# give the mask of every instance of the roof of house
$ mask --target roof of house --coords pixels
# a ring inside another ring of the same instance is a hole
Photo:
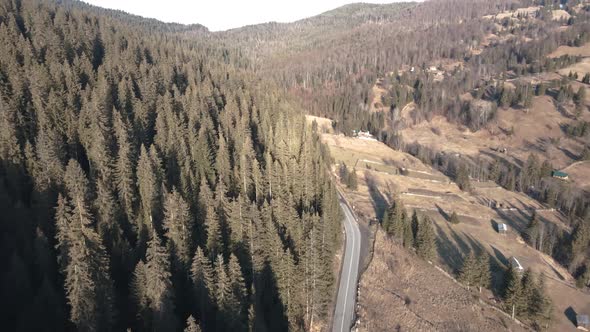
[[[578,315],[577,314],[576,319],[578,325],[584,324],[582,325],[586,325],[590,324],[590,319],[588,315]]]
[[[509,230],[508,229],[508,226],[506,224],[502,223],[501,223],[499,224],[498,225],[498,230],[505,231]]]
[[[567,177],[568,175],[567,173],[560,171],[556,170],[552,172],[552,176],[561,177]]]

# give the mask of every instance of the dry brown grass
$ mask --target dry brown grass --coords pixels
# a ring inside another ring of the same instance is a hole
[[[372,99],[369,110],[372,112],[379,112],[388,110],[388,108],[383,106],[382,101],[382,96],[383,96],[388,92],[385,88],[381,86],[381,80],[379,80],[372,88]]]
[[[533,210],[537,210],[542,222],[555,224],[562,229],[568,230],[564,223],[564,217],[557,212],[545,210],[542,205],[524,194],[508,191],[491,183],[473,183],[473,192],[463,192],[445,176],[406,153],[395,151],[380,142],[363,140],[334,135],[322,134],[322,141],[327,144],[337,163],[344,163],[351,167],[357,164],[358,190],[343,190],[358,216],[364,221],[381,215],[394,198],[401,200],[409,211],[415,210],[420,214],[430,216],[434,222],[437,236],[439,257],[435,261],[447,271],[455,271],[460,268],[463,258],[472,250],[485,250],[502,266],[510,256],[516,256],[524,265],[547,276],[547,290],[555,306],[552,330],[559,331],[570,329],[572,325],[563,313],[571,305],[578,310],[590,309],[590,296],[573,288],[573,279],[566,269],[553,262],[551,258],[524,244],[519,235],[529,222]],[[395,329],[398,325],[403,330],[454,330],[464,327],[471,330],[484,330],[505,329],[498,317],[474,304],[468,293],[451,281],[449,285],[442,279],[446,277],[408,253],[378,237],[375,256],[361,282],[361,328],[370,331],[386,331]],[[504,121],[521,121],[522,139],[534,131],[532,119],[501,117]],[[509,234],[502,236],[495,231],[492,220],[509,224]],[[452,212],[457,212],[461,222],[457,225],[452,225],[446,220]],[[408,176],[392,171],[401,167],[417,170]],[[501,203],[507,209],[497,210],[490,208],[491,202]],[[453,315],[455,311],[466,311],[465,321]],[[574,175],[578,166],[584,174],[586,165],[573,165]],[[447,131],[440,136],[434,134],[439,140],[446,139]],[[410,299],[410,305],[403,304],[407,295]],[[547,116],[543,113],[532,118]],[[545,102],[542,97],[536,103]],[[466,135],[478,136],[465,131]],[[337,174],[337,165],[332,171]],[[363,163],[358,160],[371,161]],[[557,121],[550,118],[546,121]]]
[[[310,115],[306,115],[306,121],[310,124],[311,124],[315,121],[317,123],[318,127],[320,133],[333,133],[332,120],[327,118],[319,117]]]
[[[587,43],[579,47],[564,46],[559,46],[556,50],[549,54],[548,57],[552,58],[556,58],[560,57],[564,55],[579,56],[585,57],[590,56],[590,43]]]
[[[441,255],[440,264],[450,269],[456,269],[461,260],[458,254],[466,255],[466,250],[473,250],[479,248],[486,251],[501,264],[505,264],[505,260],[513,256],[518,257],[519,261],[527,268],[531,268],[535,273],[542,273],[546,279],[546,290],[553,303],[554,309],[550,331],[565,331],[575,329],[564,313],[570,305],[578,312],[587,312],[590,308],[590,295],[577,289],[573,286],[574,280],[567,270],[558,264],[550,257],[533,249],[520,241],[520,238],[511,226],[509,234],[503,236],[496,233],[492,228],[489,222],[481,222],[463,219],[459,225],[451,225],[440,217],[434,216],[439,242],[445,250],[445,255]],[[505,212],[505,215],[512,224],[521,223],[520,211]],[[544,212],[539,214],[543,220],[548,214]]]
[[[485,250],[501,264],[505,264],[508,257],[515,256],[527,267],[531,267],[535,272],[546,274],[548,292],[556,308],[553,319],[556,332],[570,328],[570,323],[563,313],[569,305],[574,305],[578,308],[584,308],[584,303],[590,303],[589,295],[573,289],[573,279],[566,269],[558,265],[549,257],[526,245],[520,238],[519,234],[527,225],[533,209],[543,208],[539,203],[522,194],[511,192],[501,188],[483,185],[472,194],[462,192],[453,184],[432,183],[424,180],[400,175],[391,175],[366,170],[364,174],[359,174],[359,190],[346,192],[359,215],[366,218],[376,217],[376,209],[384,209],[394,196],[401,200],[409,211],[416,210],[421,214],[429,215],[434,222],[438,240],[439,252],[438,263],[448,271],[457,271],[461,266],[463,257],[471,250]],[[392,280],[403,280],[407,283],[409,278],[405,273],[411,273],[413,267],[399,266],[391,269],[399,273],[391,277],[380,270],[374,272],[390,284]],[[557,224],[561,228],[568,228],[563,224],[564,218],[556,211],[538,211],[539,215],[543,221]],[[374,294],[365,303],[371,308],[375,301],[386,301],[387,307],[396,305],[395,299],[383,294]],[[407,328],[423,326],[412,318],[413,314],[405,313],[396,322]],[[506,235],[499,235],[493,227],[492,220],[509,224],[510,232]],[[459,215],[461,223],[453,226],[446,220],[453,211]],[[494,210],[488,207],[487,202],[500,202],[510,210]],[[373,322],[368,328],[372,330],[379,330],[386,327],[387,322],[377,323]],[[412,298],[420,296],[420,292],[414,293],[405,292]],[[408,286],[402,289],[424,288],[418,285]],[[372,285],[376,282],[370,278],[366,285]],[[384,201],[378,202],[374,197],[381,197]],[[439,306],[435,305],[432,310],[440,310]],[[371,311],[367,309],[366,316],[370,317]],[[408,195],[403,193],[417,193],[420,195]],[[361,286],[361,294],[367,291]],[[429,293],[425,298],[431,298],[433,294]],[[421,279],[413,275],[410,279]],[[373,261],[372,265],[382,263]],[[435,292],[433,289],[423,292]],[[420,305],[412,310],[419,310]],[[439,285],[438,281],[432,283]]]
[[[552,81],[560,80],[563,77],[557,73],[551,72],[544,72],[540,73],[532,74],[520,76],[514,79],[508,80],[508,82],[513,82],[513,83],[517,82],[522,84],[526,83],[534,85],[537,85],[541,83],[548,83]]]
[[[552,258],[535,250],[524,243],[520,237],[519,232],[525,228],[531,216],[532,209],[541,207],[537,202],[524,195],[507,191],[501,188],[477,189],[473,197],[480,205],[461,202],[438,204],[437,211],[419,209],[420,213],[429,215],[434,222],[437,236],[437,243],[439,254],[438,263],[448,271],[457,271],[461,266],[463,258],[471,251],[487,251],[489,255],[501,265],[505,265],[508,258],[515,255],[524,266],[546,276],[546,285],[548,293],[554,304],[552,331],[562,331],[571,329],[571,323],[563,313],[571,305],[577,309],[587,310],[590,306],[590,296],[586,293],[576,290],[573,285],[575,281],[565,268],[554,262]],[[559,227],[566,228],[563,223],[563,218],[559,213],[550,211],[537,212],[543,221],[557,224]],[[504,206],[509,206],[510,210],[493,210],[486,207],[484,202],[490,200],[503,202]],[[509,224],[509,234],[501,235],[496,232],[491,220]],[[442,213],[447,216],[453,211],[458,211],[460,224],[454,225],[450,224]],[[431,201],[423,197],[422,206],[426,206]],[[404,199],[406,206],[411,203]],[[467,195],[467,200],[473,199]]]
[[[393,150],[383,143],[378,141],[365,140],[338,135],[322,134],[321,139],[330,149],[332,155],[335,159],[337,163],[344,162],[350,167],[354,167],[360,161],[361,164],[369,162],[373,168],[377,168],[381,165],[390,168],[395,168],[404,167],[423,171],[427,169],[419,160],[412,156],[405,153]]]
[[[568,20],[571,16],[567,11],[560,9],[558,10],[553,10],[552,13],[552,19],[555,20]]]
[[[522,329],[500,313],[488,307],[479,304],[476,297],[433,267],[387,239],[381,232],[377,232],[374,257],[370,266],[361,278],[359,302],[360,306],[359,315],[360,320],[359,331],[491,331],[507,330],[518,331]]]
[[[567,172],[571,180],[579,187],[590,191],[590,161],[581,161],[583,162],[578,162],[566,167],[563,171]]]
[[[490,148],[504,147],[508,148],[508,154],[498,155],[509,160],[518,160],[523,163],[531,153],[535,153],[542,157],[550,160],[558,168],[565,167],[573,162],[572,156],[578,155],[584,147],[574,140],[565,137],[559,125],[572,122],[571,118],[567,117],[557,110],[553,101],[550,96],[534,97],[532,106],[528,111],[520,109],[499,109],[496,121],[488,124],[486,128],[473,132],[466,128],[450,123],[443,117],[436,117],[430,122],[422,122],[402,130],[402,134],[406,142],[416,142],[439,151],[451,152],[474,156],[483,154],[494,153]],[[590,112],[584,112],[581,117],[587,121],[590,120]],[[432,131],[433,126],[442,134],[438,135]],[[559,144],[552,143],[559,140]]]
[[[572,65],[568,67],[561,69],[558,71],[561,75],[568,76],[570,72],[573,73],[577,73],[578,75],[578,81],[581,81],[584,75],[590,73],[590,58],[585,58],[579,62]]]
[[[456,69],[462,69],[465,65],[464,61],[459,61],[452,59],[442,59],[438,60],[433,63],[438,67],[443,69],[442,70],[446,72],[450,72]]]

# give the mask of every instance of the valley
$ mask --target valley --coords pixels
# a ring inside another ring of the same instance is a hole
[[[525,232],[532,214],[536,213],[544,224],[571,232],[563,215],[521,193],[509,191],[492,182],[472,182],[473,189],[469,192],[462,191],[451,179],[407,153],[396,151],[377,141],[325,133],[320,138],[328,147],[334,160],[333,172],[336,177],[342,164],[357,172],[358,189],[344,189],[345,196],[349,199],[362,223],[368,225],[382,219],[392,201],[402,202],[409,214],[415,211],[421,216],[428,216],[433,220],[436,236],[437,256],[432,265],[426,264],[387,237],[379,229],[374,236],[374,252],[369,268],[360,276],[358,326],[361,331],[393,329],[399,326],[403,329],[442,329],[463,328],[468,330],[477,327],[483,330],[516,329],[520,327],[511,323],[509,315],[501,315],[491,307],[502,308],[498,299],[502,282],[501,271],[509,266],[509,258],[517,257],[522,264],[545,277],[547,292],[553,302],[553,329],[566,330],[572,328],[572,321],[563,313],[571,306],[583,311],[590,310],[590,294],[576,289],[575,280],[570,273],[551,258],[526,244],[521,234]],[[486,252],[491,258],[492,272],[492,288],[479,294],[470,292],[453,282],[469,252]],[[499,234],[497,224],[508,224],[508,234]],[[455,212],[460,220],[459,224],[450,224],[449,217]],[[383,312],[373,309],[385,306],[394,311]],[[459,312],[462,316],[453,316],[453,312]],[[464,316],[471,311],[474,316]],[[345,182],[341,179],[342,187],[346,187]],[[318,118],[307,118],[312,122]],[[329,119],[321,119],[323,124]]]
[[[8,331],[124,331],[255,332],[288,331],[565,331],[590,328],[590,7],[590,0],[430,0],[372,4],[338,2],[342,6],[310,16],[214,31],[202,25],[170,23],[76,0],[0,0],[0,256],[6,267],[0,271],[0,329]],[[275,17],[288,6],[262,6],[221,0],[224,9],[212,11],[213,2],[168,3],[142,2],[133,12],[149,8],[177,17],[205,14],[230,27],[235,20],[272,11]],[[297,11],[320,4],[300,2]]]

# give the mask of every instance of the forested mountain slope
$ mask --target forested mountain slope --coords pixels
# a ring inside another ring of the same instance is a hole
[[[531,247],[554,257],[585,287],[590,283],[590,192],[553,178],[550,152],[559,149],[567,161],[590,159],[587,92],[590,76],[574,72],[588,67],[584,59],[590,40],[590,5],[587,0],[437,0],[380,5],[353,4],[292,23],[268,23],[213,33],[200,25],[168,24],[71,0],[0,0],[0,257],[6,263],[0,274],[2,292],[0,326],[7,330],[132,330],[247,331],[319,330],[324,328],[334,289],[333,261],[340,238],[340,210],[327,168],[331,160],[303,112],[332,118],[335,132],[350,135],[353,129],[367,130],[390,147],[408,152],[452,179],[461,191],[470,192],[470,181],[492,181],[510,191],[519,191],[539,201],[565,219],[564,228],[540,227],[534,216],[522,235]],[[499,132],[510,141],[525,140],[500,124],[519,121],[546,126],[529,132],[520,155],[498,151],[479,153],[486,130]],[[441,144],[468,140],[473,154],[439,150],[414,138],[432,137]],[[547,114],[564,122],[551,124],[528,117]],[[541,112],[529,112],[536,105],[552,105]],[[539,136],[549,130],[552,137]]]
[[[525,193],[551,208],[555,208],[567,218],[570,231],[552,236],[557,245],[542,250],[567,266],[576,277],[590,276],[586,242],[590,221],[590,194],[582,184],[558,182],[551,177],[551,171],[590,158],[590,141],[588,133],[588,91],[590,80],[587,55],[590,39],[590,2],[582,0],[555,1],[505,0],[433,0],[420,3],[397,3],[386,5],[353,4],[310,18],[287,24],[268,24],[227,31],[216,36],[221,40],[240,46],[252,59],[249,66],[266,77],[272,78],[291,98],[311,114],[331,118],[336,131],[350,136],[353,130],[368,130],[378,139],[392,147],[410,153],[454,179],[463,190],[470,190],[469,181],[493,181],[506,189]],[[424,141],[436,142],[429,146]]]
[[[498,79],[506,79],[504,73],[512,71],[519,75],[526,72],[538,73],[544,68],[564,67],[576,60],[567,58],[544,59],[544,57],[561,45],[583,44],[588,37],[588,23],[586,10],[579,10],[576,20],[554,19],[551,8],[558,8],[558,1],[505,0],[482,1],[450,0],[434,0],[421,3],[396,3],[385,5],[353,4],[310,18],[287,24],[271,23],[231,30],[214,35],[218,40],[239,48],[253,59],[249,66],[272,78],[313,114],[330,117],[337,122],[337,128],[345,132],[357,127],[364,127],[376,133],[383,131],[386,140],[395,134],[384,130],[402,108],[414,100],[419,106],[419,112],[422,119],[438,114],[446,115],[453,121],[470,124],[466,114],[461,114],[461,106],[456,97],[480,87],[486,87]],[[391,108],[393,114],[369,113],[373,98],[372,88],[377,80],[387,76],[398,78],[398,82],[387,81],[383,83],[388,93],[384,96],[386,109]],[[432,66],[440,67],[442,60],[444,64],[454,64],[461,67],[448,69],[445,81],[440,83],[427,69]],[[518,19],[512,19],[501,13],[510,12],[520,8],[542,8],[538,5],[544,5],[543,10],[536,10]],[[567,7],[572,11],[581,1],[567,1]]]
[[[276,331],[315,328],[326,315],[333,292],[332,262],[340,231],[340,214],[336,196],[325,170],[326,161],[319,141],[298,110],[285,100],[274,86],[245,69],[248,59],[209,40],[209,34],[203,27],[170,25],[70,1],[1,0],[0,9],[0,257],[5,264],[0,274],[2,293],[0,323],[4,331],[133,330],[176,331],[186,327],[190,331]]]
[[[421,3],[396,3],[385,5],[355,4],[347,6],[310,18],[288,24],[264,24],[221,33],[220,40],[230,40],[232,45],[240,45],[253,56],[252,66],[269,77],[273,77],[283,88],[288,89],[312,112],[334,118],[344,128],[371,121],[365,113],[362,105],[368,104],[368,93],[376,78],[403,65],[420,66],[434,58],[447,57],[462,59],[468,54],[471,42],[482,39],[487,30],[493,29],[493,23],[480,19],[485,14],[497,12],[516,4],[516,1],[506,0],[483,1],[445,0],[437,0]],[[371,127],[379,127],[373,123]]]
[[[576,292],[584,302],[590,279],[590,193],[586,174],[590,168],[590,101],[588,97],[590,86],[590,3],[586,0],[433,0],[420,3],[404,3],[385,5],[353,4],[310,18],[287,24],[266,24],[228,31],[214,35],[220,42],[237,47],[252,59],[246,66],[273,80],[294,101],[312,115],[326,117],[336,133],[352,136],[360,130],[367,130],[377,139],[397,150],[411,154],[451,179],[463,193],[470,194],[485,186],[513,195],[526,196],[520,208],[498,196],[480,203],[503,214],[502,222],[523,221],[513,232],[525,246],[551,258],[564,270],[568,286],[582,288]],[[355,153],[344,154],[351,158],[349,180],[368,161],[372,172],[380,167],[405,177],[409,171],[389,160],[378,166]],[[401,200],[396,195],[412,195],[413,191],[395,192],[385,188],[370,188],[367,198],[378,211],[379,190],[385,190],[394,202]],[[575,298],[554,298],[559,309],[557,329],[571,324],[562,314]],[[446,225],[454,211],[443,211],[439,205],[433,214]],[[529,315],[526,306],[516,310],[516,315],[535,325],[541,324]],[[474,216],[485,218],[480,211],[473,211]],[[508,255],[525,255],[518,250]],[[477,223],[488,231],[490,225]],[[469,254],[461,251],[462,260]]]

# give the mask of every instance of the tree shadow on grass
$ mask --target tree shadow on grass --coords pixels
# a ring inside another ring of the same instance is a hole
[[[378,220],[382,220],[383,217],[388,205],[387,201],[383,195],[379,190],[376,181],[373,176],[369,172],[365,172],[365,179],[371,199],[372,203],[376,216]]]
[[[463,260],[463,256],[459,247],[450,239],[442,228],[435,222],[434,224],[437,235],[436,239],[437,249],[440,258],[443,263],[450,268],[456,273],[462,265]]]
[[[450,227],[451,233],[451,235],[453,239],[458,246],[461,251],[462,252],[466,254],[467,254],[473,250],[473,247],[472,247],[467,243],[465,239],[460,236],[457,232]]]
[[[525,216],[518,213],[514,213],[514,211],[510,211],[496,210],[496,211],[503,221],[512,229],[518,232],[518,233],[522,233],[527,227],[529,222],[529,218],[525,218]]]
[[[570,306],[564,311],[565,316],[571,321],[574,326],[577,326],[577,314],[575,310]]]
[[[579,159],[579,156],[575,154],[568,149],[562,147],[558,147],[559,150],[563,153],[569,158],[575,161]]]
[[[471,235],[464,233],[465,239],[467,239],[463,242],[466,242],[474,253],[476,254],[474,255],[480,255],[485,252],[485,250],[481,242],[472,237]]]
[[[490,257],[490,268],[492,280],[491,281],[491,290],[495,296],[499,296],[502,294],[502,290],[504,283],[504,276],[506,268],[508,263],[508,259],[500,250],[493,246],[491,246],[492,250],[492,254]]]
[[[435,204],[436,207],[438,211],[443,217],[446,221],[449,221],[450,219],[449,213],[448,215],[438,204]]]

